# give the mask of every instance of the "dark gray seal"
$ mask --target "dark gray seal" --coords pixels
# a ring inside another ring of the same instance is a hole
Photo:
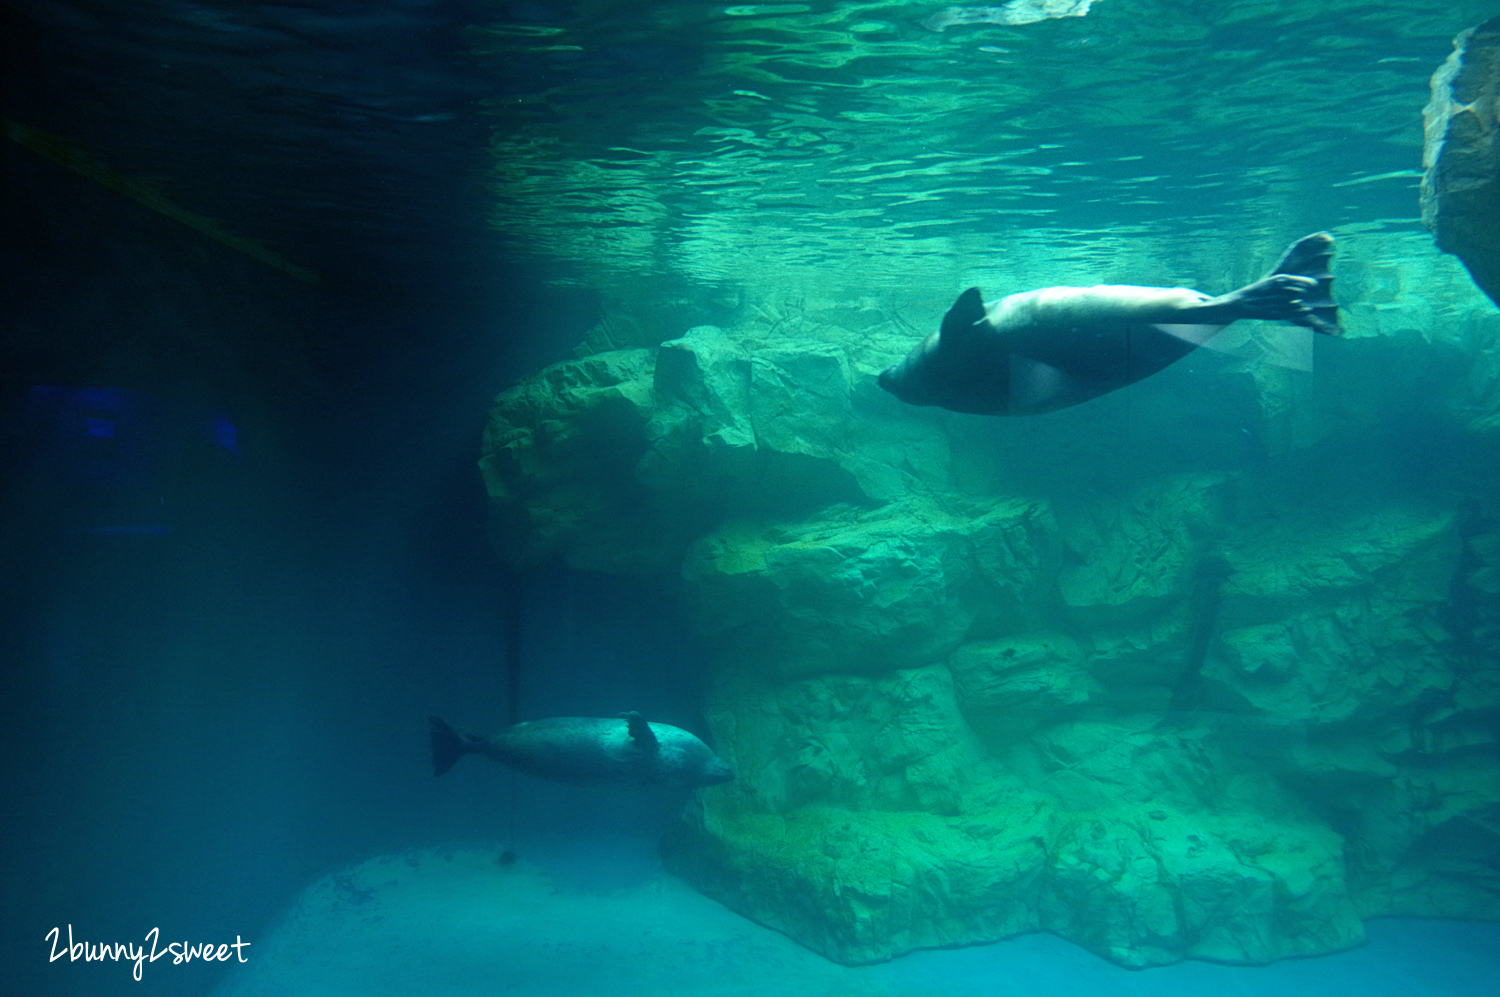
[[[459,731],[437,717],[429,717],[434,774],[441,777],[463,754],[478,753],[533,776],[580,786],[622,786],[631,787],[676,786],[701,787],[731,781],[733,772],[699,738],[675,726],[647,722],[639,713],[627,712],[616,718],[551,718],[519,723],[491,738]]]
[[[1014,294],[986,305],[978,288],[966,289],[943,319],[939,329],[878,378],[880,386],[905,402],[973,414],[1024,415],[1056,411],[1106,394],[1160,371],[1204,343],[1224,327],[1239,319],[1263,319],[1302,325],[1329,336],[1341,334],[1328,266],[1334,241],[1329,233],[1314,233],[1294,243],[1268,277],[1217,298],[1191,289],[1106,285],[1090,287],[1055,287]]]

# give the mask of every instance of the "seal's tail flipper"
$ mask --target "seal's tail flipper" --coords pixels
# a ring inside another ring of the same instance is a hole
[[[432,758],[435,776],[441,776],[453,766],[459,758],[472,750],[467,738],[441,719],[434,716],[429,718],[431,733]]]
[[[1268,276],[1287,274],[1311,278],[1317,281],[1317,287],[1303,295],[1302,303],[1308,309],[1307,313],[1287,320],[1297,324],[1307,326],[1317,332],[1335,336],[1341,335],[1343,330],[1339,321],[1337,305],[1332,296],[1333,279],[1329,267],[1335,238],[1328,232],[1318,232],[1300,239],[1291,246]]]

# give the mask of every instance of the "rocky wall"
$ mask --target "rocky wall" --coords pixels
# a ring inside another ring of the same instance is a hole
[[[870,962],[922,947],[985,941],[1049,929],[1123,965],[1148,966],[1190,957],[1253,964],[1358,945],[1370,915],[1500,917],[1500,501],[1495,486],[1497,373],[1484,344],[1500,326],[1458,268],[1422,247],[1417,233],[1360,233],[1340,248],[1349,338],[1299,345],[1278,329],[1250,327],[1228,351],[1206,351],[1131,389],[1052,416],[1007,420],[904,407],[878,389],[873,377],[939,318],[939,304],[899,307],[848,297],[788,302],[750,292],[735,325],[697,327],[659,344],[586,355],[547,369],[496,399],[482,455],[498,550],[518,568],[557,556],[579,569],[680,577],[686,615],[712,648],[707,725],[738,779],[695,798],[668,844],[668,865],[711,896],[843,963]]]
[[[1493,18],[1458,35],[1454,51],[1431,79],[1432,98],[1424,110],[1424,176],[1422,188],[1423,219],[1434,233],[1438,247],[1461,258],[1479,287],[1500,303],[1500,18]]]

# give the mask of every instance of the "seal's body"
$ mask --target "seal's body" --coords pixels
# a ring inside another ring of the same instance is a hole
[[[583,786],[677,786],[702,787],[732,780],[732,771],[697,736],[674,726],[649,722],[633,711],[616,718],[552,718],[518,723],[492,738],[461,732],[437,717],[429,718],[435,775],[443,775],[463,754],[478,753],[533,776]]]
[[[1125,386],[1159,371],[1203,344],[1225,326],[1239,319],[1263,319],[1301,324],[1328,335],[1341,335],[1328,267],[1334,238],[1318,232],[1295,242],[1269,277],[1218,298],[1191,289],[1108,285],[1089,287],[1054,287],[1011,295],[986,306],[977,287],[966,290],[943,319],[941,327],[900,362],[880,374],[880,386],[910,404],[936,406],[964,413],[1007,415],[1039,414],[1069,407]]]

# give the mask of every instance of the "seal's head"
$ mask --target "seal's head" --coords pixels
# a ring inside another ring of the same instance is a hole
[[[734,775],[730,767],[714,754],[704,766],[697,784],[699,786],[707,786],[720,784],[734,780]]]
[[[647,756],[651,758],[649,782],[698,788],[725,783],[734,779],[732,770],[708,745],[687,731],[664,724],[652,724],[658,747]]]
[[[877,380],[879,387],[907,404],[925,406],[936,404],[936,400],[927,385],[921,368],[923,360],[937,345],[933,342],[920,344],[907,358],[881,371]]]
[[[901,393],[899,389],[900,381],[901,365],[897,364],[887,368],[878,375],[878,383],[879,387],[891,394],[901,397]]]
[[[965,412],[991,412],[1004,405],[1004,399],[995,397],[1002,383],[989,374],[986,366],[994,366],[991,354],[1004,347],[986,321],[986,308],[979,288],[971,287],[961,294],[942,320],[940,328],[914,347],[902,360],[884,370],[878,377],[879,386],[903,402],[918,406],[939,406]]]

